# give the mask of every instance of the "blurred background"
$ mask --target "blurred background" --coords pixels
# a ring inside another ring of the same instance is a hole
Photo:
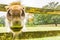
[[[25,38],[33,40],[32,38],[36,38],[36,40],[37,40],[37,38],[42,38],[43,37],[44,38],[44,37],[52,37],[53,38],[52,36],[59,36],[60,37],[60,31],[59,31],[60,30],[59,27],[60,27],[60,0],[0,0],[0,29],[1,27],[5,27],[5,16],[7,12],[5,8],[5,6],[8,6],[8,5],[19,4],[21,3],[21,5],[23,5],[25,9],[25,12],[27,14],[26,16],[28,16],[26,18],[28,17],[27,23],[26,23],[26,27],[31,30],[27,32],[23,33],[20,35],[20,38],[26,39]],[[8,35],[9,35],[9,38],[12,34],[10,35],[6,33],[5,37],[6,36],[6,38],[8,37]],[[45,40],[45,39],[41,39],[41,40]],[[38,39],[38,40],[40,40],[40,39]],[[49,39],[46,39],[49,40]],[[53,30],[53,29],[55,29]],[[45,30],[47,30],[45,31]],[[55,37],[54,38],[55,39]],[[4,31],[4,30],[3,31]],[[37,31],[36,31],[37,30]],[[43,31],[42,30],[43,30]],[[49,31],[48,31],[49,30]],[[32,32],[33,31],[33,32]],[[24,34],[24,35],[23,35]],[[7,39],[8,40],[8,39]],[[51,39],[52,40],[52,39]],[[57,39],[56,40],[57,40]]]
[[[21,3],[21,5],[23,5],[25,7],[25,12],[26,12],[26,14],[30,15],[28,17],[30,17],[28,18],[28,22],[26,23],[27,24],[27,26],[32,26],[33,25],[33,26],[35,25],[36,27],[38,24],[39,26],[43,24],[45,27],[47,24],[48,26],[52,26],[52,23],[54,26],[59,26],[60,22],[59,20],[60,20],[60,15],[59,15],[60,14],[60,0],[39,0],[37,1],[37,0],[27,0],[27,1],[26,0],[0,0],[0,14],[1,16],[0,16],[1,18],[0,19],[2,19],[0,20],[0,24],[2,26],[3,23],[3,27],[5,22],[4,21],[3,19],[4,19],[3,15],[6,14],[6,9],[5,9],[5,6],[8,6],[8,5],[18,4]],[[16,2],[16,3],[15,3]],[[5,13],[4,13],[5,12]],[[3,18],[2,17],[3,17]],[[1,20],[2,20],[2,21]],[[2,21],[3,21],[3,22]]]

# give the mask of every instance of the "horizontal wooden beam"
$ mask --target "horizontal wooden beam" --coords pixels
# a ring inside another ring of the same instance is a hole
[[[25,7],[25,12],[28,13],[32,13],[36,14],[34,13],[46,14],[60,14],[60,10],[52,9],[47,9],[39,8],[29,7]]]
[[[22,32],[30,32],[41,31],[55,31],[60,30],[60,27],[26,27],[26,30]],[[10,32],[10,30],[6,27],[0,27],[0,33],[6,32]]]

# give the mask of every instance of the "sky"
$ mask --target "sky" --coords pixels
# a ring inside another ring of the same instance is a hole
[[[0,17],[3,16],[7,15],[6,14],[6,12],[4,12],[0,11]]]
[[[44,6],[45,5],[46,5],[51,2],[59,2],[60,4],[60,0],[0,0],[0,4],[8,4],[14,1],[20,1],[23,6],[35,7],[39,7],[40,8]]]

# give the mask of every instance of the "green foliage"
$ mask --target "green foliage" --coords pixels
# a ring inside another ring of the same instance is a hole
[[[60,15],[57,14],[34,14],[34,20],[31,23],[30,22],[28,22],[29,24],[27,24],[32,26],[32,25],[42,25],[42,24],[60,24]],[[31,24],[33,24],[31,25]]]
[[[50,2],[50,3],[44,6],[43,8],[46,9],[56,9],[58,4],[60,3],[58,2]]]
[[[8,6],[5,4],[0,4],[0,11],[6,11],[5,6]]]
[[[4,17],[0,17],[0,27],[4,27],[5,25],[5,20],[4,22],[5,18]]]
[[[58,5],[56,9],[56,10],[60,10],[60,5]]]

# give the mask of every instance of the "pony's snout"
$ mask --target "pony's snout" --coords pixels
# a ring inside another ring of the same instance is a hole
[[[18,21],[14,22],[18,24],[20,22]]]

